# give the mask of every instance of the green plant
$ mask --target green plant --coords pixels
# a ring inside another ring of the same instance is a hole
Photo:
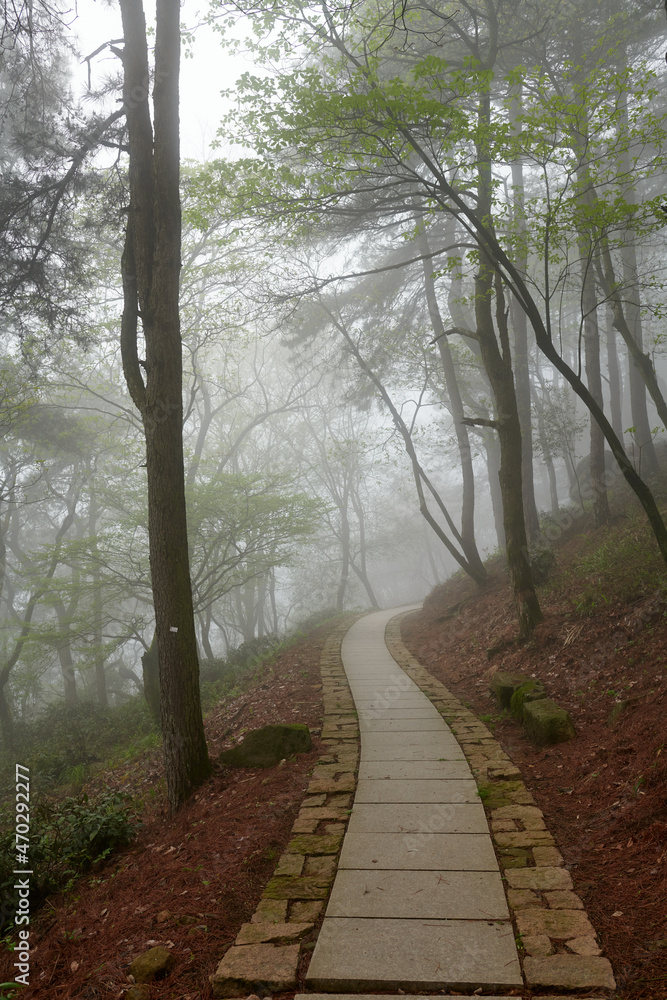
[[[85,794],[55,802],[47,801],[38,802],[33,809],[31,819],[31,840],[30,859],[32,871],[30,879],[31,907],[34,912],[49,893],[70,888],[81,875],[106,858],[116,849],[123,847],[129,842],[137,825],[137,818],[132,809],[127,796],[119,792],[107,792],[92,800]],[[18,903],[15,887],[15,836],[11,814],[4,817],[4,831],[0,836],[0,892],[6,902],[2,909],[0,930],[5,930],[12,925]]]

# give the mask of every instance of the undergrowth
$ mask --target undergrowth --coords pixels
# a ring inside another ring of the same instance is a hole
[[[138,825],[138,817],[127,795],[116,791],[103,793],[92,800],[85,794],[56,801],[43,799],[34,806],[30,816],[30,913],[34,914],[49,893],[70,889],[80,876],[130,842]],[[14,816],[6,811],[0,818],[4,831],[0,836],[0,890],[2,901],[0,912],[0,933],[6,933],[12,928],[19,901],[16,884],[21,878],[15,873],[23,862],[17,858]]]
[[[566,569],[554,575],[551,583],[556,589],[567,588],[573,608],[580,615],[590,615],[615,604],[632,602],[657,591],[667,592],[667,569],[658,549],[654,537],[641,512],[630,509],[614,524],[597,530],[583,540],[582,551],[574,557]]]

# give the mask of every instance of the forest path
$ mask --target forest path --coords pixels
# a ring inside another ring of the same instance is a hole
[[[329,993],[376,991],[435,991],[443,988],[486,991],[521,986],[523,982],[505,895],[483,807],[473,777],[460,745],[436,708],[393,659],[385,644],[385,627],[399,609],[390,609],[362,617],[348,632],[342,646],[343,663],[358,712],[361,741],[361,756],[357,791],[332,892],[307,975],[307,987]]]

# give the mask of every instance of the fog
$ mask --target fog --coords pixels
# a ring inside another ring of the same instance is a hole
[[[664,463],[665,359],[665,11],[643,2],[495,3],[395,6],[370,2],[332,10],[330,19],[304,5],[282,10],[185,6],[181,92],[181,259],[179,307],[182,362],[182,437],[185,493],[195,636],[201,667],[341,612],[419,601],[456,571],[482,584],[486,557],[509,552],[508,583],[523,594],[533,560],[584,505],[601,525],[607,516],[606,489],[623,473],[616,448],[647,483]],[[136,270],[120,270],[129,218],[140,220],[132,177],[131,103],[124,93],[120,10],[87,1],[78,18],[36,1],[34,21],[7,20],[0,66],[3,266],[0,553],[0,721],[5,749],[11,746],[13,725],[28,722],[54,703],[118,706],[143,695],[142,661],[155,637],[156,573],[151,574],[148,501],[152,437],[179,406],[154,395],[150,415],[136,407],[120,332]],[[140,292],[134,366],[145,391],[155,373],[148,307]],[[136,101],[154,114],[151,85]],[[521,630],[529,624],[518,597]]]

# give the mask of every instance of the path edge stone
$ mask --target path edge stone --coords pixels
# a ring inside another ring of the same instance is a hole
[[[292,828],[292,836],[278,862],[250,922],[243,925],[234,943],[225,951],[214,973],[209,978],[214,998],[238,998],[259,993],[287,992],[297,988],[301,959],[304,953],[311,952],[333,882],[357,783],[360,741],[357,713],[344,670],[341,653],[343,639],[353,624],[369,612],[361,612],[335,626],[325,641],[319,663],[322,682],[323,720],[321,738],[325,751],[315,765],[301,808]]]
[[[526,986],[539,989],[567,989],[571,1000],[579,996],[592,1000],[590,989],[601,989],[606,997],[616,986],[611,964],[602,954],[582,901],[573,890],[572,880],[553,838],[546,828],[543,814],[521,779],[520,772],[484,724],[412,655],[401,639],[401,622],[412,610],[398,614],[387,623],[384,640],[392,657],[434,704],[458,741],[474,775],[487,816],[492,838],[501,869],[509,908],[517,936],[518,950]]]

